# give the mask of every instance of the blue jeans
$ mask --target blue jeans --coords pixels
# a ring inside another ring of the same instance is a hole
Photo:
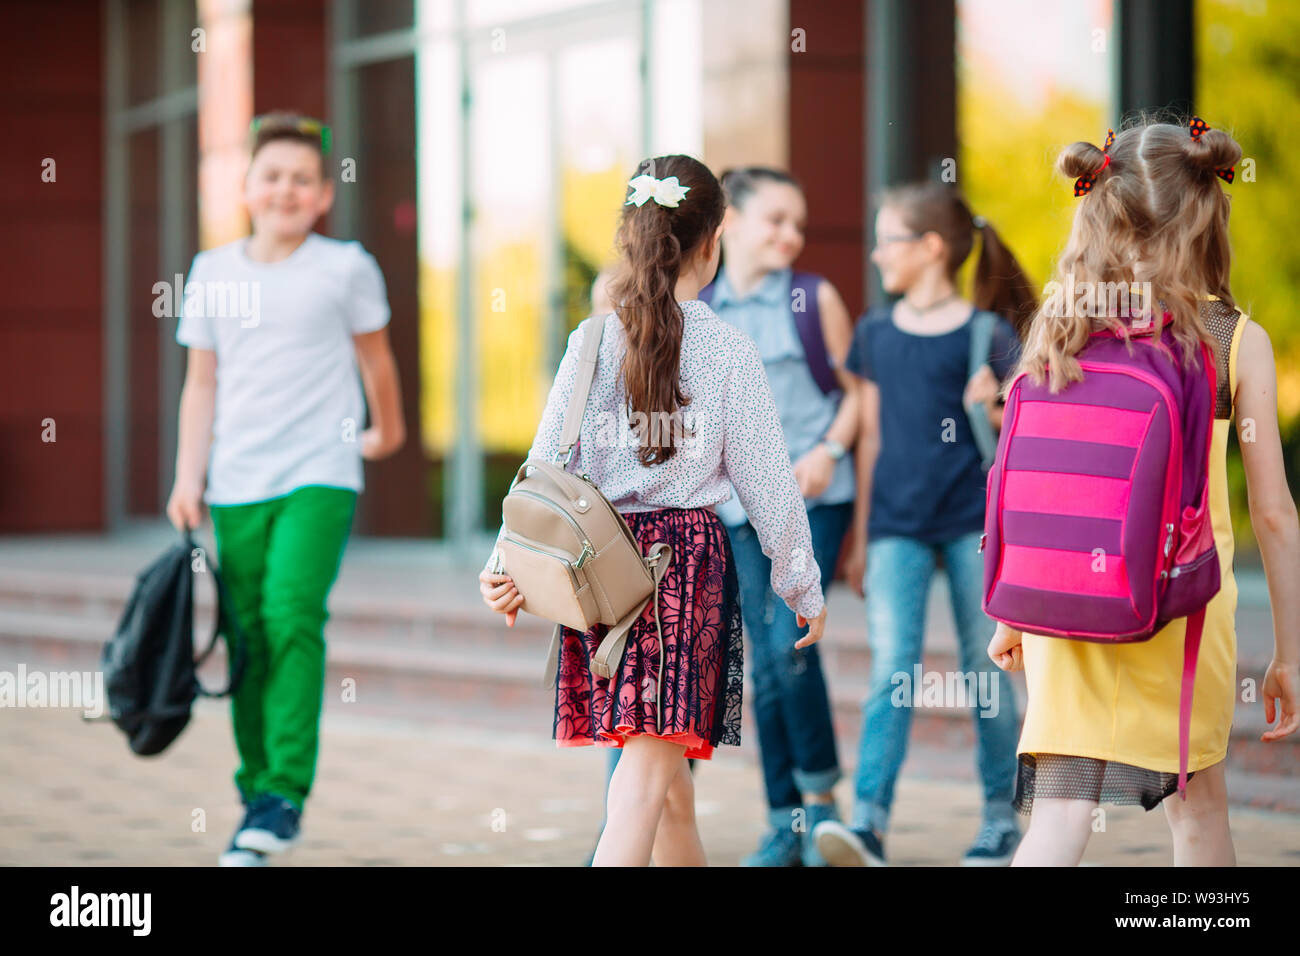
[[[976,760],[983,790],[985,820],[1014,820],[1013,798],[1016,774],[1019,721],[1011,681],[989,659],[986,652],[996,624],[982,612],[983,557],[978,550],[980,531],[936,544],[905,537],[890,537],[869,542],[865,582],[871,667],[856,776],[852,826],[886,832],[897,777],[905,757],[913,706],[937,702],[935,696],[954,697],[943,701],[948,707],[971,703],[977,742]],[[925,618],[930,581],[941,554],[948,577],[958,640],[960,675],[920,674]]]
[[[828,792],[840,778],[829,699],[816,644],[798,651],[793,645],[807,630],[797,626],[795,615],[770,588],[771,562],[763,552],[751,523],[727,528],[737,567],[745,632],[748,636],[754,711],[770,821],[774,827],[789,827],[792,811],[803,805],[803,794]],[[814,558],[820,567],[823,593],[829,587],[844,535],[852,515],[852,503],[813,506],[808,512]]]

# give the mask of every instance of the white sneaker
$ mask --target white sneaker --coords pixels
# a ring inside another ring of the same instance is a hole
[[[261,867],[268,866],[269,862],[265,854],[255,850],[239,848],[233,842],[219,857],[218,865],[222,867]]]

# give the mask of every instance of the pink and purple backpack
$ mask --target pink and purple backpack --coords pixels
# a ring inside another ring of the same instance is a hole
[[[1203,343],[1200,368],[1184,367],[1171,350],[1167,336],[1157,345],[1149,335],[1132,334],[1132,352],[1115,332],[1096,332],[1078,356],[1085,378],[1053,394],[1021,373],[1010,386],[997,453],[988,477],[985,537],[984,610],[990,617],[1031,633],[1104,643],[1145,642],[1173,619],[1187,617],[1179,719],[1180,752],[1179,793],[1185,791],[1195,670],[1206,605],[1220,588],[1220,567],[1208,504],[1208,473],[1216,390],[1215,358]]]

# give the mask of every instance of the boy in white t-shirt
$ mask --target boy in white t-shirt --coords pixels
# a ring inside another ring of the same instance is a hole
[[[363,479],[362,459],[379,460],[399,449],[406,438],[397,372],[386,329],[390,316],[383,277],[374,259],[360,244],[322,237],[311,229],[333,202],[333,183],[325,171],[329,128],[314,120],[276,112],[254,120],[252,154],[243,192],[252,224],[252,236],[197,254],[187,279],[177,341],[189,348],[186,379],[180,401],[176,478],[166,512],[177,528],[197,528],[206,502],[212,514],[219,561],[247,648],[243,677],[232,699],[232,719],[241,765],[234,778],[247,811],[221,865],[260,865],[298,840],[300,815],[314,776],[325,669],[324,627],[328,595],[338,571]],[[367,406],[372,425],[363,429]]]

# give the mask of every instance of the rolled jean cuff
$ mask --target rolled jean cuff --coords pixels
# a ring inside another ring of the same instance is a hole
[[[798,805],[782,808],[769,808],[768,814],[769,824],[774,830],[783,831],[791,831],[796,820],[795,813],[801,809]]]
[[[843,777],[838,765],[821,771],[803,771],[795,768],[791,773],[795,784],[802,794],[818,794],[829,793],[837,782]]]
[[[851,829],[861,829],[870,830],[882,836],[888,830],[889,816],[890,812],[888,808],[855,800],[850,826]]]

